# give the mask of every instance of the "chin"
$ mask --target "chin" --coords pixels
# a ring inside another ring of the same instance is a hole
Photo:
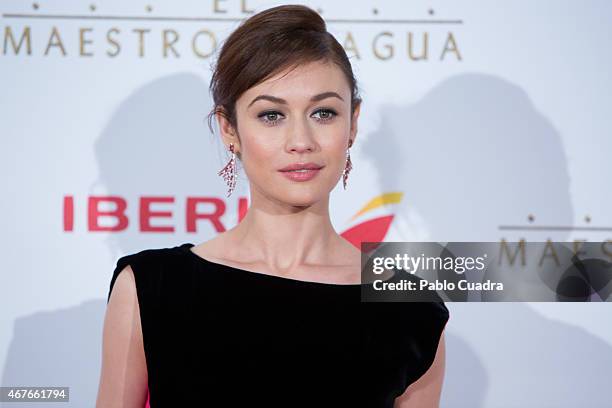
[[[295,206],[301,207],[310,206],[324,199],[325,195],[320,191],[313,191],[306,189],[295,188],[297,189],[286,189],[284,193],[285,194],[281,193],[280,200],[290,205]]]

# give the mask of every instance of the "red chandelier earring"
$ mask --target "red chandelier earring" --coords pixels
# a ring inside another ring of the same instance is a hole
[[[343,179],[343,186],[346,191],[346,189],[348,176],[349,173],[352,169],[353,168],[350,156],[350,147],[351,147],[353,143],[352,139],[350,139],[349,142],[349,147],[347,148],[346,155],[346,162],[342,177]]]
[[[218,175],[223,177],[224,181],[227,183],[228,187],[227,197],[229,197],[235,189],[237,176],[236,175],[236,156],[234,147],[234,143],[230,143],[229,149],[232,154],[231,158],[227,164],[219,171]]]

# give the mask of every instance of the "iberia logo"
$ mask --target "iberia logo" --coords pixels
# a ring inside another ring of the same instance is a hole
[[[90,196],[85,200],[86,212],[84,227],[91,232],[119,232],[127,230],[133,223],[139,232],[175,233],[176,229],[172,223],[174,214],[171,207],[176,204],[176,198],[172,196],[140,196],[132,212],[128,215],[128,200],[124,197],[113,195],[111,196]],[[383,242],[388,232],[395,215],[389,213],[388,205],[401,203],[403,192],[390,192],[374,197],[348,220],[350,227],[340,234],[344,238],[359,249],[362,242]],[[221,220],[227,210],[226,200],[216,197],[185,197],[185,232],[194,233],[198,231],[198,222],[209,222],[217,232],[223,232],[227,229]],[[74,231],[76,218],[74,195],[63,196],[63,229],[67,232]],[[242,197],[237,200],[238,223],[244,218],[248,209],[248,201],[246,197]],[[152,208],[154,204],[171,206],[167,211],[159,211]],[[165,219],[171,223],[164,225],[155,225],[155,220]],[[209,208],[204,213],[197,208],[202,204],[207,204]],[[105,226],[103,219],[108,221]]]
[[[351,227],[340,234],[343,237],[359,249],[361,242],[383,242],[386,235],[394,218],[393,214],[376,217],[363,221]],[[403,192],[390,192],[377,196],[372,199],[350,218],[349,223],[364,218],[364,215],[369,214],[388,205],[401,203]]]

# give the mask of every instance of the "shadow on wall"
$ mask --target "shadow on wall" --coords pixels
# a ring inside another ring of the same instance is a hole
[[[26,317],[19,318],[14,322],[13,332],[0,382],[4,386],[46,386],[69,387],[69,402],[56,404],[63,407],[91,407],[95,405],[98,385],[101,354],[102,328],[106,302],[101,300],[92,300],[70,308],[35,313]],[[25,403],[0,403],[2,407],[19,407],[42,406],[47,404]]]
[[[380,107],[380,129],[368,135],[361,152],[378,172],[378,183],[382,192],[405,191],[405,199],[398,211],[399,218],[410,210],[417,211],[426,222],[430,234],[435,241],[499,241],[499,224],[524,224],[528,214],[533,213],[542,224],[570,225],[573,221],[573,212],[570,197],[567,163],[560,136],[548,120],[538,112],[522,89],[496,77],[477,74],[463,74],[443,81],[417,103],[407,106],[384,105]]]
[[[207,115],[212,107],[207,84],[198,76],[191,74],[178,74],[157,80],[137,90],[119,106],[95,144],[95,149],[99,170],[99,177],[95,184],[101,186],[109,193],[128,198],[129,234],[119,233],[108,234],[109,244],[117,256],[147,248],[172,246],[189,241],[195,235],[186,231],[185,209],[187,197],[225,197],[227,189],[225,182],[217,173],[228,162],[230,155],[226,152],[217,130],[213,136],[208,128]],[[160,233],[139,233],[138,200],[144,196],[172,197],[175,202],[152,205],[152,211],[172,211],[172,217],[154,217],[152,223],[156,226],[173,226],[172,231]],[[237,212],[232,205],[248,190],[248,182],[238,160],[238,177],[236,189],[227,202],[223,224],[227,226],[237,224]],[[210,221],[202,219],[197,222],[198,238],[205,236],[213,237],[217,232]],[[201,213],[215,213],[215,204],[201,203],[196,210]]]
[[[560,136],[549,121],[539,113],[522,89],[497,77],[478,74],[465,74],[452,77],[442,82],[416,103],[406,106],[388,105],[380,107],[380,127],[368,136],[360,153],[378,171],[379,192],[404,191],[406,199],[398,206],[393,225],[419,227],[412,220],[423,220],[430,240],[442,242],[459,241],[500,241],[500,225],[524,224],[528,214],[535,214],[541,224],[572,225],[573,219],[567,163]],[[612,347],[580,328],[546,319],[524,303],[449,303],[451,315],[447,329],[447,369],[442,399],[442,407],[541,407],[605,406],[609,402],[606,391],[607,371],[612,359]],[[546,233],[531,233],[526,239],[538,241],[548,238],[564,241],[568,238],[563,231],[552,238]],[[403,237],[400,229],[396,228],[394,238],[409,240],[414,234],[410,231]],[[585,308],[585,318],[606,320],[606,316],[589,315]]]
[[[406,108],[385,107],[380,135],[370,135],[365,149],[380,172],[380,191],[407,191],[407,202],[418,207],[437,239],[480,240],[497,232],[498,215],[504,211],[522,218],[530,210],[557,222],[571,222],[572,212],[569,199],[567,170],[558,135],[546,121],[536,113],[523,92],[499,79],[480,75],[462,75],[442,83],[417,104]],[[448,304],[451,314],[447,336],[447,371],[442,406],[475,408],[489,406],[542,407],[606,406],[607,399],[608,371],[612,364],[612,347],[580,328],[546,319],[523,304]],[[151,83],[131,95],[114,114],[95,147],[101,174],[99,182],[112,194],[127,197],[130,222],[138,219],[134,208],[137,195],[173,194],[176,198],[196,193],[224,197],[225,186],[216,174],[225,161],[220,142],[212,143],[203,120],[210,107],[206,85],[194,75],[175,75]],[[69,309],[41,312],[16,320],[1,384],[70,386],[71,407],[92,406],[96,398],[100,369],[102,330],[106,299],[88,301]],[[110,234],[109,242],[118,256],[147,247],[175,245],[184,232],[177,228],[175,233],[145,237],[141,234]],[[236,189],[245,189],[247,183],[242,175]],[[399,165],[405,177],[393,177]],[[396,134],[392,129],[406,129],[405,134]],[[108,270],[109,285],[113,267]],[[173,225],[185,225],[177,219]]]
[[[107,241],[114,255],[109,261],[108,286],[118,257],[144,248],[173,246],[183,239],[187,242],[194,235],[185,233],[185,221],[175,214],[183,213],[185,204],[181,200],[187,196],[202,196],[225,197],[226,185],[217,173],[227,161],[221,140],[216,140],[218,134],[211,135],[205,119],[212,106],[209,96],[208,83],[194,74],[177,74],[154,81],[138,89],[119,105],[100,135],[94,147],[99,169],[99,178],[93,183],[91,195],[108,194],[126,199],[129,223],[126,232],[109,233]],[[93,406],[96,398],[100,371],[103,320],[106,304],[106,299],[84,303],[69,310],[42,312],[15,321],[14,333],[1,379],[1,384],[70,386],[70,403],[62,406],[81,407]],[[155,218],[153,225],[174,225],[175,232],[149,234],[139,233],[138,200],[142,196],[171,196],[176,202],[152,207],[153,211],[167,211],[170,207],[177,210],[170,219]],[[205,220],[198,224],[198,237],[215,232]],[[244,196],[245,181],[240,173],[234,197]],[[235,223],[232,213],[228,213],[227,224]],[[203,205],[198,211],[211,211],[210,206]],[[16,408],[22,404],[10,403]]]
[[[453,303],[449,309],[454,320],[447,337],[447,368],[441,406],[450,408],[499,407],[604,407],[609,405],[609,371],[612,366],[612,349],[608,343],[578,327],[549,319],[535,312],[527,303]],[[586,319],[589,315],[588,304],[575,304],[584,309]],[[601,322],[606,321],[604,315],[600,313]]]
[[[453,333],[452,329],[445,332],[446,348],[446,368],[441,403],[441,407],[456,408],[454,407],[469,408],[478,408],[487,406],[484,403],[485,395],[489,387],[489,380],[485,368],[480,361],[479,357],[465,340]],[[447,327],[450,328],[450,319]],[[450,318],[454,318],[453,313]]]

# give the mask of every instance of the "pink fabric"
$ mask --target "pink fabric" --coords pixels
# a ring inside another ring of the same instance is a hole
[[[150,393],[148,392],[147,400],[145,406],[145,408],[150,408],[150,403],[149,405],[150,397]]]

